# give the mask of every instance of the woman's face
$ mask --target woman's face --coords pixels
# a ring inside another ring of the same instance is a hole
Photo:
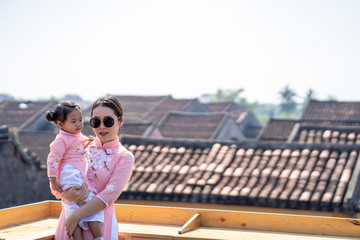
[[[104,106],[98,106],[93,109],[93,111],[92,118],[96,118],[100,119],[101,122],[99,127],[95,128],[93,128],[93,130],[98,139],[100,140],[102,144],[104,144],[108,142],[116,140],[119,129],[123,124],[123,117],[116,119],[118,118],[115,113],[114,110],[108,107]],[[105,117],[112,117],[114,120],[114,125],[111,127],[106,127],[103,122],[103,121]]]

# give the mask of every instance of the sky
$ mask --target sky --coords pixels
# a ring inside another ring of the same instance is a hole
[[[279,92],[287,86],[297,94],[296,101],[301,101],[309,89],[314,90],[316,99],[327,100],[331,96],[340,101],[360,101],[360,0],[233,0],[187,0],[175,1],[167,0],[135,1],[61,0],[0,0],[0,93],[6,93],[18,98],[33,100],[54,97],[59,98],[67,94],[76,94],[89,101],[108,94],[121,95],[170,95],[175,98],[197,98],[204,94],[215,94],[219,89],[226,90],[244,89],[240,96],[251,102],[268,103],[280,103]]]

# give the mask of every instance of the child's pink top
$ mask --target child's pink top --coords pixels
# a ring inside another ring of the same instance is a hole
[[[89,183],[93,185],[97,191],[96,197],[102,200],[107,206],[104,210],[104,223],[102,226],[102,230],[104,239],[112,239],[111,234],[111,228],[117,227],[116,219],[113,218],[114,214],[113,204],[118,198],[130,179],[134,163],[134,155],[121,145],[118,139],[114,141],[106,143],[103,146],[97,137],[95,139],[86,150],[85,159],[87,166],[86,172]],[[55,239],[67,239],[64,224],[63,212],[60,217],[55,237]],[[84,239],[92,239],[90,236],[88,231],[84,231]]]
[[[88,142],[88,138],[84,135],[80,133],[78,134],[73,134],[60,130],[55,139],[50,145],[50,152],[47,159],[47,171],[48,177],[56,177],[59,182],[59,175],[63,165],[66,163],[70,164],[79,170],[83,176],[84,182],[88,182],[85,172],[86,168],[86,162],[84,161],[84,157],[86,152],[84,147]],[[95,191],[91,186],[90,190]]]

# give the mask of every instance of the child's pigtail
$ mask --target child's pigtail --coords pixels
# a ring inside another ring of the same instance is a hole
[[[54,122],[54,116],[55,112],[53,111],[47,111],[46,114],[46,119],[50,122]]]

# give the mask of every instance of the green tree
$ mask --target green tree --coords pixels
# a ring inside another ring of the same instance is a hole
[[[305,94],[305,97],[303,98],[304,100],[301,106],[300,111],[302,112],[305,108],[311,99],[312,100],[316,99],[316,94],[314,90],[310,88],[309,88]]]
[[[306,93],[305,96],[304,102],[307,103],[312,99],[316,99],[316,93],[313,89],[309,88]]]
[[[294,113],[296,109],[297,105],[296,101],[294,99],[297,95],[295,91],[291,89],[290,89],[288,85],[286,85],[279,93],[281,100],[281,105],[280,103],[281,110],[287,114]]]
[[[334,101],[334,102],[338,101],[336,97],[332,95],[330,95],[327,97],[327,101]]]
[[[230,90],[226,90],[218,89],[216,94],[215,95],[211,100],[213,102],[233,102],[241,106],[245,109],[253,111],[255,111],[257,106],[257,102],[251,103],[246,100],[246,98],[241,97],[241,93],[245,90],[241,88],[242,89]]]
[[[236,100],[239,96],[244,90],[245,89],[227,90],[218,89],[215,95],[211,100],[213,102],[235,102]]]

